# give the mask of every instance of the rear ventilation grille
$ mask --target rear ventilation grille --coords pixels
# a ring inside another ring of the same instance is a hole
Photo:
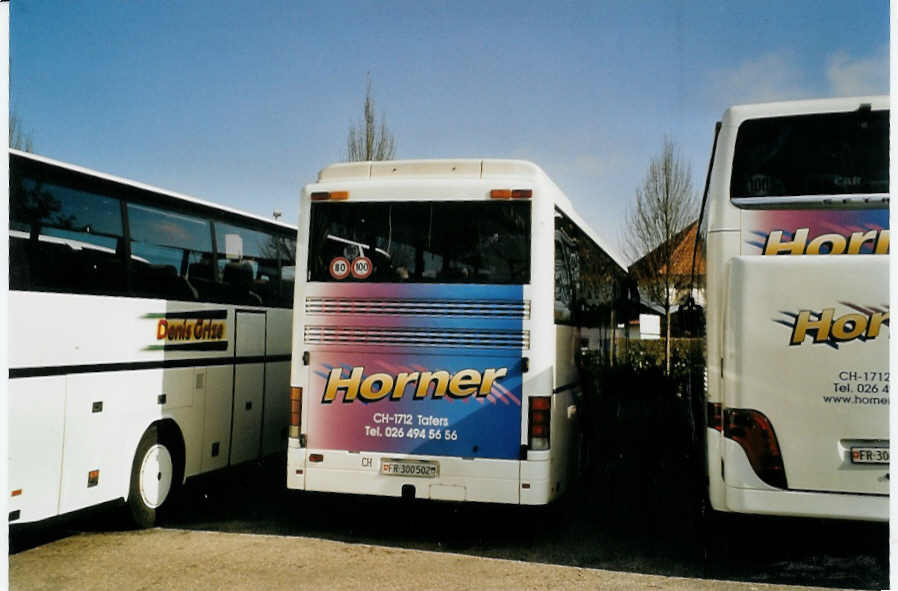
[[[485,348],[530,349],[530,331],[473,330],[417,329],[411,328],[307,326],[304,335],[306,345],[356,344],[369,345],[456,347]]]
[[[305,314],[363,314],[448,316],[517,318],[530,319],[530,301],[438,300],[331,298],[313,297],[306,297]]]

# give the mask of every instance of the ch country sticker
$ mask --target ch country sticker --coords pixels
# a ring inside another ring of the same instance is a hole
[[[762,251],[762,255],[777,255],[862,254],[866,252],[874,254],[889,254],[889,230],[884,229],[853,232],[849,234],[835,233],[826,233],[810,238],[810,228],[797,228],[790,238],[781,230],[773,230],[767,236]]]
[[[474,369],[463,369],[451,374],[447,370],[427,371],[401,372],[394,376],[387,373],[376,373],[366,376],[363,365],[351,368],[348,376],[344,376],[343,368],[337,367],[330,370],[324,390],[322,403],[331,403],[341,395],[343,403],[351,403],[357,400],[364,402],[373,402],[385,399],[396,401],[402,400],[408,393],[413,400],[422,400],[429,396],[434,399],[442,398],[447,395],[453,398],[465,398],[470,396],[485,397],[489,395],[495,383],[508,374],[508,368],[489,368],[482,371]]]
[[[791,329],[789,343],[792,347],[806,344],[825,344],[837,349],[840,344],[856,340],[867,341],[881,337],[883,327],[889,327],[890,314],[888,307],[862,306],[846,302],[839,302],[850,310],[841,314],[835,307],[824,308],[820,311],[802,310],[796,313],[784,311],[780,312],[788,319],[776,319],[775,322]]]

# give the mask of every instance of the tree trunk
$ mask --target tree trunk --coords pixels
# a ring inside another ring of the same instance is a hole
[[[665,344],[665,368],[666,375],[670,375],[671,342],[671,314],[669,306],[665,311],[666,321]]]

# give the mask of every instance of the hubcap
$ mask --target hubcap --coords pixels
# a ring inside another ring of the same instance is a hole
[[[154,509],[163,504],[171,488],[173,473],[173,464],[170,452],[164,445],[156,444],[147,450],[142,460],[139,475],[139,483],[140,493],[143,503],[150,508]]]

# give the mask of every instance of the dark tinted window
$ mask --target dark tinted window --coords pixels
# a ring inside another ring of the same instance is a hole
[[[216,221],[215,228],[219,259],[217,266],[218,276],[229,299],[237,303],[260,305],[277,305],[292,306],[293,275],[290,270],[295,269],[295,241],[275,234]]]
[[[363,255],[372,262],[371,274],[363,280],[373,282],[524,284],[530,281],[530,229],[531,211],[529,202],[494,202],[313,203],[311,209],[309,281],[336,281],[330,270],[331,263],[342,257],[351,262]],[[345,281],[358,281],[349,273]]]
[[[211,299],[214,295],[211,284],[212,256],[211,228],[209,221],[179,213],[175,213],[148,206],[129,203],[127,207],[131,241],[131,254],[130,269],[132,290],[137,296],[182,300],[194,300]]]
[[[10,288],[22,290],[124,294],[126,290],[124,246],[120,200],[56,183],[40,181],[30,176],[20,174],[14,168],[10,177]]]
[[[888,111],[857,111],[846,113],[821,114],[749,120],[740,125],[736,142],[731,183],[732,198],[880,193],[888,193],[888,136],[889,130]]]
[[[156,194],[11,155],[10,160],[10,289],[160,298],[164,299],[291,307],[295,272],[295,231],[273,227],[267,232],[217,220],[219,253],[212,246],[212,220],[224,218],[217,211],[174,201]],[[121,216],[124,201],[127,218]]]
[[[610,256],[595,243],[579,226],[559,211],[555,215],[555,323],[570,324],[587,327],[610,327],[615,320],[613,314],[625,301],[625,273]]]

